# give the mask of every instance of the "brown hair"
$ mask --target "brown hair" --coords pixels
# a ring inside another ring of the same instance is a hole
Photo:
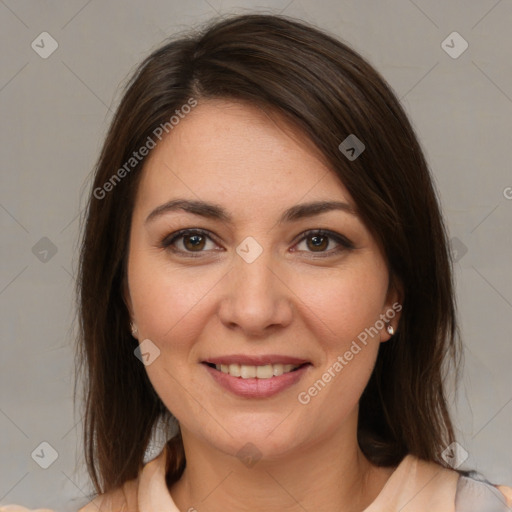
[[[201,31],[168,42],[144,60],[128,84],[111,125],[96,168],[93,191],[89,199],[81,251],[79,275],[80,337],[77,355],[78,366],[86,369],[84,429],[85,457],[94,486],[99,494],[113,489],[138,476],[153,428],[159,420],[174,419],[153,389],[143,365],[133,354],[138,343],[130,334],[128,310],[122,297],[130,226],[138,180],[145,157],[119,178],[119,170],[179,109],[193,98],[225,98],[245,101],[279,113],[310,139],[353,197],[362,219],[383,249],[393,283],[400,283],[403,291],[402,313],[396,334],[380,347],[376,365],[359,404],[358,442],[366,457],[376,465],[393,466],[408,453],[446,465],[440,454],[455,438],[447,406],[444,384],[448,361],[458,368],[460,349],[456,324],[451,264],[445,229],[430,172],[410,122],[390,87],[371,65],[347,45],[313,27],[282,16],[242,15],[214,22]],[[186,463],[180,433],[170,441],[168,485],[180,478]],[[366,145],[360,157],[350,162],[337,146],[352,133]],[[107,181],[114,185],[105,193]]]

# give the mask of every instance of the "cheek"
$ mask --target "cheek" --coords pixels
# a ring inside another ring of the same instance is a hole
[[[139,331],[144,338],[149,338],[161,348],[165,346],[165,350],[178,350],[201,332],[205,316],[204,309],[208,301],[208,296],[222,277],[221,273],[210,269],[195,267],[173,267],[165,262],[165,258],[156,258],[144,250],[131,252],[128,270],[128,277],[131,299]]]
[[[377,265],[368,265],[360,268],[342,269],[308,276],[303,274],[296,280],[293,288],[304,305],[304,317],[309,319],[312,328],[323,333],[320,339],[327,340],[335,348],[341,350],[361,333],[375,324],[383,310],[386,297],[387,281]]]
[[[304,404],[314,412],[305,421],[311,420],[311,428],[319,417],[324,425],[337,426],[354,411],[373,371],[380,345],[380,331],[375,328],[385,299],[387,283],[382,283],[372,275],[363,276],[356,273],[346,273],[317,281],[316,287],[308,286],[308,280],[302,280],[300,293],[303,303],[301,314],[321,351],[322,358],[318,372],[300,391],[299,403]]]
[[[159,348],[160,354],[152,363],[145,368],[152,385],[168,409],[180,419],[197,413],[189,399],[187,393],[183,393],[184,386],[195,390],[199,387],[190,382],[194,374],[190,375],[190,362],[196,363],[199,356],[194,351],[194,343],[200,336],[205,327],[204,323],[209,314],[206,309],[208,293],[219,279],[206,272],[200,278],[197,274],[197,269],[185,268],[175,269],[142,251],[131,253],[128,269],[128,275],[131,299],[140,334],[139,343],[148,338]]]

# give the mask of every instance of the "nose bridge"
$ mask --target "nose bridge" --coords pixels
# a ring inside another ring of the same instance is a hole
[[[261,252],[253,261],[244,259],[244,257],[238,254],[234,259],[233,266],[233,273],[242,293],[252,295],[262,295],[268,298],[275,292],[273,282],[276,278],[274,270],[276,266],[275,262],[270,250],[266,249]]]

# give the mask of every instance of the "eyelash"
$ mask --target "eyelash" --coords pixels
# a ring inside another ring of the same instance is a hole
[[[325,229],[316,229],[303,232],[301,237],[295,245],[299,244],[305,240],[314,236],[327,237],[339,244],[337,248],[322,252],[306,251],[311,253],[315,257],[328,257],[346,250],[354,249],[353,243],[348,239],[342,235]],[[208,231],[197,228],[192,229],[184,229],[171,234],[162,239],[160,243],[160,248],[184,255],[193,258],[201,257],[201,253],[208,252],[203,250],[197,252],[178,249],[172,247],[174,243],[185,236],[200,235],[214,242]]]

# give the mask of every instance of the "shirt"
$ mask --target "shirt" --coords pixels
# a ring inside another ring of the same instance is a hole
[[[512,512],[512,487],[493,485],[485,480],[462,475],[433,462],[427,462],[409,454],[404,458],[391,475],[375,500],[363,512]],[[144,465],[138,477],[128,481],[120,488],[98,496],[77,512],[188,512],[178,510],[167,487],[165,477],[167,470],[167,444],[158,456]],[[29,509],[16,505],[0,506],[0,512],[54,512],[48,509]]]

